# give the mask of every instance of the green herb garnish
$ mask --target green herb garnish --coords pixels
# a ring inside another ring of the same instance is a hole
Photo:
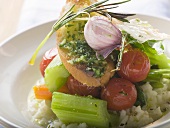
[[[104,58],[100,56],[97,58],[94,50],[87,44],[85,40],[81,41],[82,40],[72,41],[67,41],[64,39],[59,45],[59,47],[68,51],[68,56],[72,56],[73,58],[68,61],[68,63],[75,64],[79,64],[84,65],[84,69],[85,71],[90,73],[92,76],[96,77],[100,77],[104,74],[105,68],[107,64],[106,60],[104,60]]]

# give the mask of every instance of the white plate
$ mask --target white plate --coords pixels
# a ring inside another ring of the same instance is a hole
[[[55,33],[48,41],[45,46],[41,50],[38,55],[35,65],[33,66],[28,65],[28,62],[34,51],[39,44],[50,30],[52,25],[53,25],[54,21],[52,21],[47,23],[37,26],[14,36],[3,43],[0,44],[0,122],[2,122],[5,126],[5,123],[12,126],[17,127],[22,127],[27,128],[32,126],[31,122],[26,119],[23,115],[25,114],[24,110],[27,104],[26,105],[26,100],[29,92],[37,79],[41,77],[39,70],[39,63],[42,56],[45,51],[55,46]],[[170,20],[150,16],[140,15],[135,16],[139,18],[142,20],[146,20],[156,28],[160,29],[160,31],[166,33],[170,34]],[[170,116],[162,120],[159,124],[165,124],[164,126],[168,125],[167,119],[170,118]]]

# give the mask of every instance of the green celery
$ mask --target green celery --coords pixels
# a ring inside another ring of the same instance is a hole
[[[67,79],[70,74],[69,73],[62,63],[58,54],[50,63],[45,70],[45,78],[44,76],[45,83],[48,89],[52,92],[56,91],[66,83]]]
[[[163,80],[166,79],[170,79],[170,69],[151,69],[147,77],[144,81],[145,82],[150,82],[150,84],[151,84],[153,88],[161,88],[165,85],[163,85]]]
[[[107,110],[107,102],[102,100],[91,98],[93,97],[83,97],[75,95],[71,95],[58,92],[53,92],[52,102],[51,106],[52,110],[61,121],[66,124],[73,123],[85,123],[89,126],[100,128],[109,128],[111,124],[117,124],[118,120],[117,116],[115,115],[110,115]]]
[[[146,103],[146,97],[142,89],[139,85],[134,86],[136,87],[137,93],[137,99],[135,103],[135,106],[139,106],[139,104],[142,108],[145,104],[146,106],[147,101]]]
[[[150,82],[150,84],[154,89],[157,88],[163,88],[164,87],[163,83],[159,82]]]

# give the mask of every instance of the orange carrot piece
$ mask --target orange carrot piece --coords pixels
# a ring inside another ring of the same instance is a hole
[[[34,93],[36,98],[39,99],[51,100],[52,98],[52,94],[49,90],[45,85],[37,85],[39,86],[35,86],[33,87]]]
[[[67,93],[65,94],[70,94],[69,90],[67,86],[68,85],[65,85],[63,86],[59,89],[56,91],[58,92]]]

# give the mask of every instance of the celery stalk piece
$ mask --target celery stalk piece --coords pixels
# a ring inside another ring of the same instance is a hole
[[[71,95],[58,92],[53,92],[52,102],[51,106],[52,110],[61,121],[66,124],[73,123],[85,123],[89,126],[100,128],[109,128],[109,126],[111,123],[110,121],[111,117],[108,112],[107,109],[107,102],[102,100],[91,98],[93,97],[83,97],[75,95]]]
[[[57,55],[50,63],[45,70],[45,75],[44,77],[45,83],[48,89],[52,92],[56,91],[66,83],[67,79],[70,74],[69,73],[64,66],[61,61],[59,55]]]

